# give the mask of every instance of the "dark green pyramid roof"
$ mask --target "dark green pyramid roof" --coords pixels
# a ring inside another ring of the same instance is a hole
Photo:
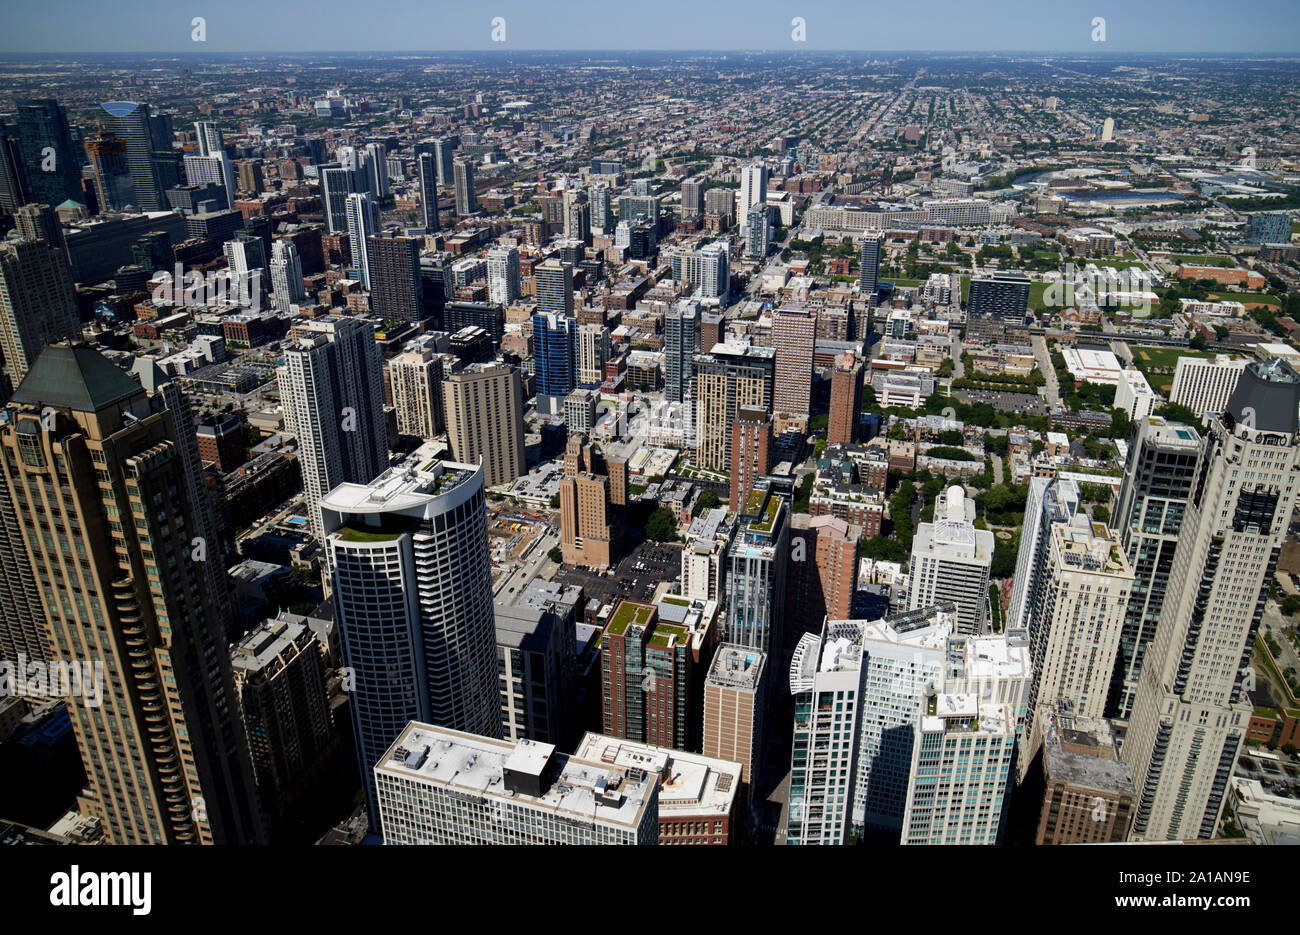
[[[82,412],[95,412],[142,392],[140,385],[126,373],[90,346],[83,344],[71,346],[62,344],[45,346],[12,396],[12,402],[64,408]]]

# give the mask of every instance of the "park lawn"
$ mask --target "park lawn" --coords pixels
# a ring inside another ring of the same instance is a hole
[[[968,300],[970,277],[964,274],[961,278],[961,301],[964,305]]]
[[[1214,358],[1215,353],[1181,348],[1156,347],[1151,346],[1132,346],[1134,364],[1142,372],[1154,389],[1167,395],[1171,389],[1178,358],[1186,356]]]
[[[1099,267],[1106,267],[1123,270],[1122,269],[1132,268],[1145,269],[1143,263],[1137,259],[1130,259],[1126,258],[1120,259],[1109,258],[1105,259],[1100,259],[1090,258],[1084,262],[1091,263]]]
[[[1171,254],[1170,258],[1172,262],[1194,266],[1211,266],[1225,268],[1232,268],[1237,265],[1232,258],[1220,255],[1199,255]]]
[[[1028,308],[1032,310],[1039,311],[1047,309],[1043,300],[1044,292],[1051,283],[1045,282],[1031,282],[1029,291],[1028,302]]]
[[[1239,301],[1248,308],[1263,306],[1280,308],[1282,303],[1279,297],[1265,293],[1225,292],[1223,293],[1212,293],[1206,297],[1211,301]]]

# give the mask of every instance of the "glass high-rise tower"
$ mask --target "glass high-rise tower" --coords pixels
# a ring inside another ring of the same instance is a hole
[[[356,680],[350,705],[358,756],[373,828],[379,827],[372,769],[412,719],[495,738],[501,734],[491,570],[482,466],[440,461],[420,468],[400,465],[367,484],[343,484],[328,493],[321,506],[344,662]]]

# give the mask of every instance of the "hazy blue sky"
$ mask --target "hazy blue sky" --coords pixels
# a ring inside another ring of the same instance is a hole
[[[383,0],[301,0],[0,0],[0,52],[277,51],[515,49],[700,49],[1017,50],[1135,52],[1300,52],[1300,1],[1276,0],[1230,3],[1223,0],[763,0],[659,0],[650,3],[619,0]],[[491,42],[491,20],[498,15],[506,19],[506,44]],[[191,19],[206,18],[207,42],[191,41]],[[1091,21],[1098,15],[1106,19],[1106,42],[1093,42]],[[806,20],[806,43],[791,41],[792,17]]]

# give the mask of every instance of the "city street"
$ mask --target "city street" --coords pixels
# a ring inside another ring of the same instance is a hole
[[[1050,408],[1054,408],[1060,404],[1060,388],[1047,346],[1045,337],[1041,335],[1034,335],[1031,339],[1037,364],[1047,381],[1041,391]]]

